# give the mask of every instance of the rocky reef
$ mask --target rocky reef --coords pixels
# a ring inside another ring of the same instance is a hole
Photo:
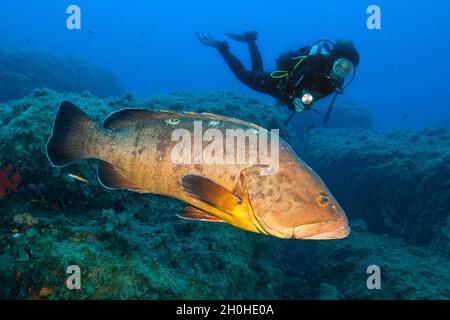
[[[372,129],[373,123],[373,116],[370,110],[361,105],[351,102],[343,101],[338,98],[331,112],[328,120],[326,124],[324,124],[324,118],[327,112],[329,106],[329,102],[318,102],[313,111],[304,112],[300,115],[296,115],[292,121],[291,126],[299,129],[300,130],[308,131],[313,128],[349,128]]]
[[[287,299],[294,297],[304,299],[393,299],[397,300],[414,299],[449,299],[450,293],[448,267],[449,259],[432,251],[429,247],[417,247],[406,244],[404,240],[370,232],[363,220],[350,220],[352,231],[350,237],[340,241],[306,242],[301,243],[290,241],[282,246],[279,256],[285,259],[283,270],[283,289],[282,296]],[[380,289],[368,290],[367,281],[371,273],[367,271],[369,266],[379,266],[381,276]]]
[[[283,126],[284,117],[277,107],[231,92],[185,92],[142,98],[127,94],[120,97],[101,99],[87,93],[60,93],[47,89],[37,89],[26,97],[0,104],[0,166],[4,193],[0,200],[0,299],[93,299],[97,298],[178,299],[192,298],[235,299],[332,299],[347,298],[390,299],[449,299],[448,249],[448,131],[434,131],[418,133],[399,131],[379,133],[368,130],[342,129],[310,130],[300,144],[293,130]],[[282,136],[298,149],[300,155],[322,175],[347,212],[353,231],[348,239],[337,241],[313,242],[278,239],[250,233],[220,224],[183,221],[176,217],[183,206],[180,202],[159,196],[103,189],[96,180],[96,162],[88,160],[62,169],[52,168],[47,159],[44,146],[51,131],[52,119],[61,100],[71,100],[100,122],[111,112],[125,107],[198,111],[205,111],[245,119],[269,128],[280,128]],[[367,267],[373,264],[380,265],[382,272],[382,290],[367,290]],[[69,264],[81,267],[81,290],[69,290],[65,284]]]
[[[102,97],[122,94],[122,90],[118,81],[111,72],[85,61],[69,57],[61,57],[38,51],[0,51],[0,101],[5,101],[12,99],[20,98],[31,93],[34,89],[45,87],[64,92],[79,92],[88,91],[97,96]]]
[[[446,116],[444,115],[441,120],[437,121],[434,126],[434,127],[439,128],[446,128],[450,129],[450,116],[448,115]]]
[[[164,197],[126,192],[109,191],[100,186],[96,178],[95,163],[88,161],[62,169],[51,168],[45,153],[45,144],[51,132],[52,120],[58,105],[64,98],[74,102],[100,122],[110,112],[126,107],[142,107],[160,109],[208,111],[229,114],[263,123],[262,109],[268,106],[229,92],[205,93],[180,93],[137,100],[130,93],[122,97],[103,100],[87,94],[60,94],[47,89],[40,89],[25,98],[0,105],[1,139],[0,167],[14,168],[23,177],[19,186],[0,200],[0,280],[3,285],[0,290],[0,298],[140,298],[144,299],[173,298],[252,298],[277,297],[269,279],[280,271],[263,261],[270,260],[273,248],[268,238],[248,233],[223,225],[186,222],[175,216],[184,208],[181,203]],[[83,290],[71,292],[63,284],[66,267],[72,264],[80,265],[84,279]],[[275,111],[266,111],[271,120],[264,122],[273,127],[280,127],[280,121]],[[73,179],[69,173],[85,177],[88,183]],[[260,108],[259,117],[255,117],[249,107]]]
[[[386,233],[406,239],[408,243],[421,246],[433,244],[436,248],[442,246],[444,252],[448,252],[449,235],[450,191],[450,131],[446,129],[432,129],[420,132],[397,130],[382,132],[366,130],[334,129],[325,130],[311,130],[303,149],[302,156],[324,179],[351,217],[363,219],[367,223],[369,230],[379,233]]]

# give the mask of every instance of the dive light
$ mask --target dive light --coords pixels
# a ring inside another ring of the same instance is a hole
[[[301,97],[301,101],[304,106],[310,106],[314,101],[314,97],[308,92],[303,92],[302,96]]]

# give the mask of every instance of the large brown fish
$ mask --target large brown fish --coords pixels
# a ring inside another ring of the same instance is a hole
[[[231,118],[211,114],[181,113],[140,109],[125,109],[114,113],[105,119],[101,128],[81,110],[72,103],[66,101],[61,103],[54,121],[53,132],[47,144],[47,156],[54,166],[65,166],[86,158],[99,159],[98,179],[106,188],[129,190],[144,193],[154,193],[178,199],[189,204],[179,216],[186,219],[216,222],[225,222],[241,229],[283,238],[310,239],[344,239],[350,232],[344,211],[332,196],[319,176],[297,156],[287,143],[280,139],[278,171],[273,175],[262,174],[263,164],[182,164],[174,162],[171,156],[178,141],[172,141],[174,129],[184,129],[193,134],[195,121],[201,121],[206,128],[213,127],[225,133],[226,129],[263,129],[253,124]],[[209,142],[202,141],[205,147]]]

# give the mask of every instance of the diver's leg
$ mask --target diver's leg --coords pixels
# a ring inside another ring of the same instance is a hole
[[[252,86],[252,78],[249,71],[245,69],[244,65],[241,62],[236,56],[229,51],[229,47],[227,42],[223,42],[221,45],[217,46],[219,52],[231,70],[238,79],[243,83],[247,85]]]
[[[256,41],[249,41],[248,44],[249,49],[251,58],[252,66],[252,71],[259,72],[263,72],[263,62],[262,57],[258,48],[256,44]]]
[[[244,66],[237,57],[230,52],[228,42],[224,41],[219,41],[215,40],[207,34],[197,33],[199,41],[205,45],[216,48],[223,58],[231,70],[240,81],[245,84],[251,87],[254,87],[254,72],[247,71]]]
[[[257,37],[257,33],[256,32],[252,32],[247,35],[247,41],[251,59],[252,65],[252,70],[256,72],[263,72],[263,62],[261,54],[256,44]]]
[[[241,42],[246,42],[248,45],[251,59],[252,67],[252,71],[259,72],[263,72],[263,62],[262,57],[258,48],[256,44],[257,36],[257,31],[249,31],[241,34],[226,33],[227,36],[234,40]]]

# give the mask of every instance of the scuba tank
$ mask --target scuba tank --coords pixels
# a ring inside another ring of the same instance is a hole
[[[291,51],[281,54],[276,60],[277,71],[284,71],[296,69],[300,66],[299,60],[303,60],[309,56],[317,54],[321,54],[325,55],[329,54],[334,46],[334,43],[328,40],[319,40],[310,46],[304,47],[296,51]]]

